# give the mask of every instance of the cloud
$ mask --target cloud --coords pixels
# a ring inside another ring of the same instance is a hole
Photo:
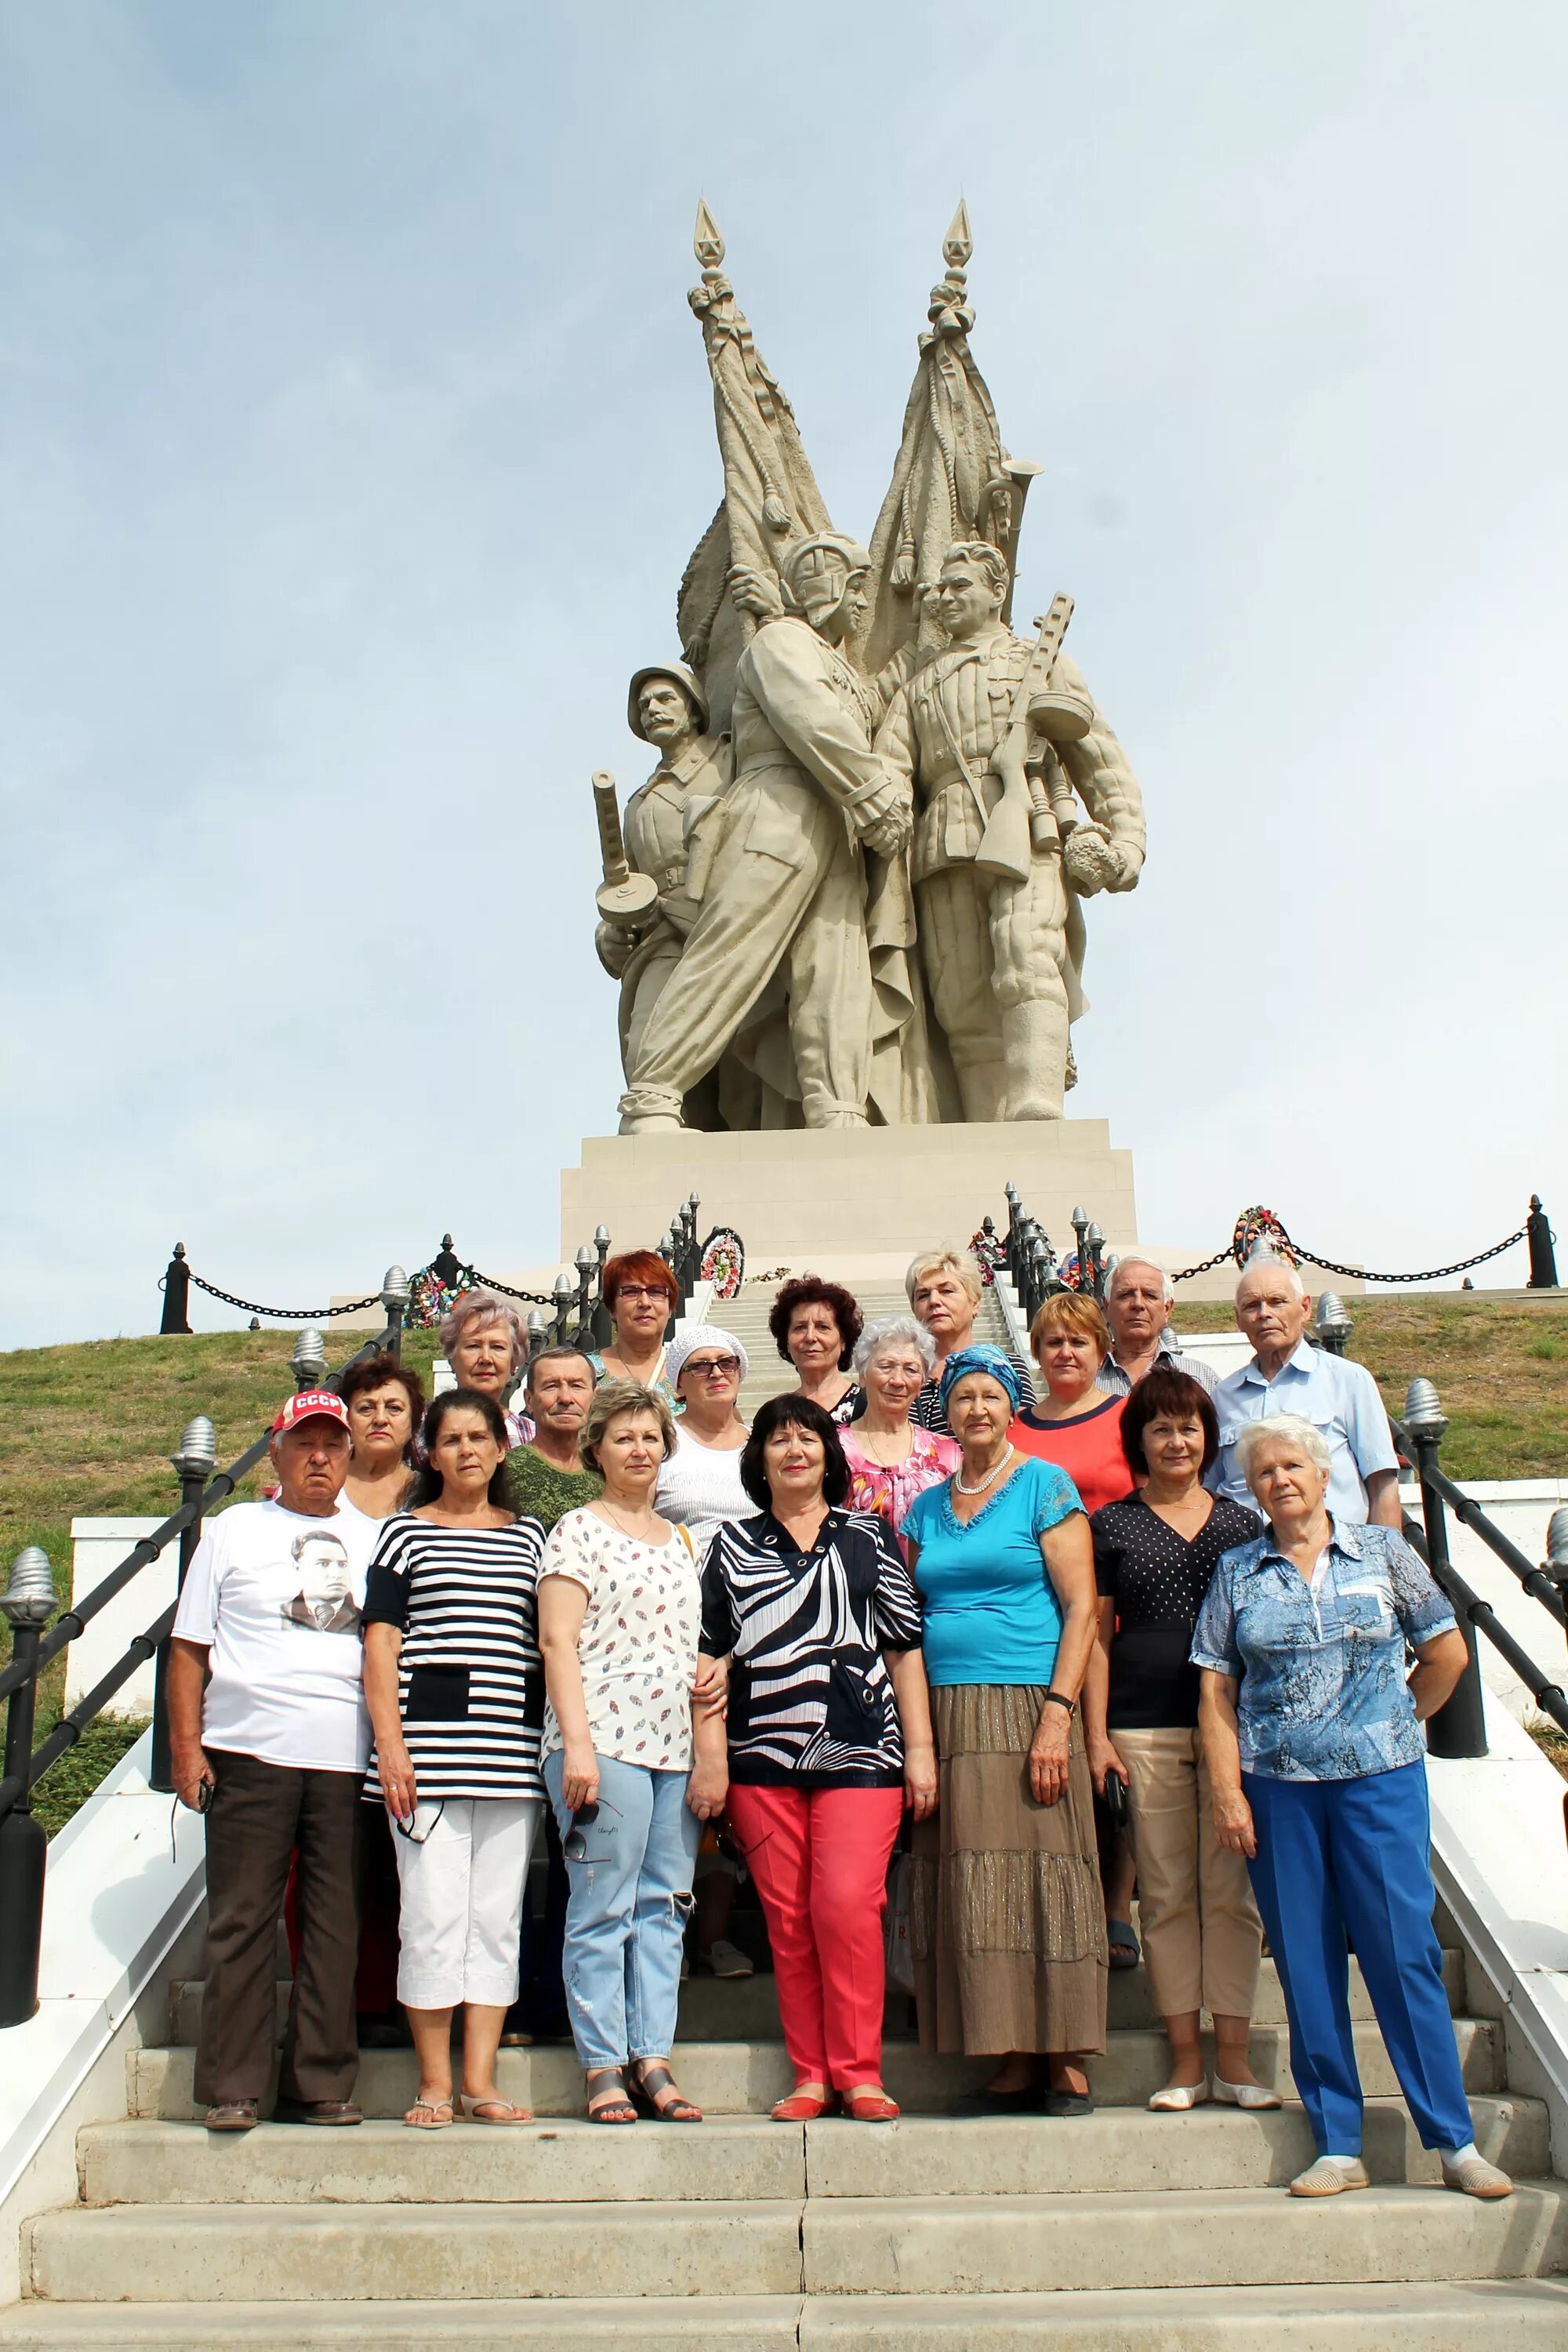
[[[628,670],[672,646],[675,583],[719,489],[708,387],[685,295],[700,188],[730,238],[730,268],[842,524],[868,530],[884,487],[942,231],[961,187],[975,222],[976,341],[1012,448],[1046,463],[1026,524],[1024,603],[1072,588],[1075,646],[1143,779],[1152,855],[1136,895],[1093,909],[1079,1110],[1134,1150],[1144,1235],[1209,1252],[1258,1197],[1325,1247],[1384,1264],[1439,1263],[1518,1223],[1529,1189],[1564,1193],[1563,842],[1562,308],[1550,300],[1565,167],[1553,118],[1568,28],[1533,7],[1407,9],[1321,6],[1310,22],[1235,5],[1048,9],[977,38],[936,5],[796,6],[787,26],[713,5],[679,10],[279,4],[236,12],[121,5],[10,14],[0,37],[0,607],[6,718],[0,781],[10,875],[0,1075],[7,1135],[4,1343],[150,1328],[171,1242],[226,1287],[300,1304],[427,1256],[445,1228],[481,1264],[521,1265],[555,1249],[558,1170],[614,1121],[615,992],[592,957],[591,770],[641,773],[622,700]]]

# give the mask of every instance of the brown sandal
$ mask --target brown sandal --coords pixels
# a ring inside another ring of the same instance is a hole
[[[700,2123],[705,2119],[700,2109],[679,2093],[668,2063],[637,2061],[628,2088],[631,2099],[656,2121],[678,2124]],[[661,2103],[656,2094],[666,2091],[673,2095]]]
[[[637,2124],[637,2109],[627,2095],[623,2070],[617,2066],[587,2070],[585,2078],[588,2094],[586,2118],[593,2124],[619,2126]],[[595,2081],[600,2097],[595,2105]]]

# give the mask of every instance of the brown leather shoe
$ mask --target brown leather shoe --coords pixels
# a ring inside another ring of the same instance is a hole
[[[205,2118],[205,2128],[210,2131],[237,2132],[247,2130],[255,2126],[258,2121],[258,2102],[253,2099],[237,2099],[216,2103],[207,2108]]]
[[[298,2101],[279,2098],[272,2119],[277,2123],[328,2126],[359,2126],[363,2120],[363,2111],[358,2105],[347,2101]]]

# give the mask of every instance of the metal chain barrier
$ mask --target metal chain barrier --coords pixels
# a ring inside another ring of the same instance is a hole
[[[1281,1223],[1274,1223],[1279,1238],[1297,1257],[1327,1272],[1369,1283],[1394,1285],[1432,1281],[1468,1271],[1494,1258],[1527,1237],[1528,1223],[1490,1247],[1468,1258],[1436,1268],[1409,1273],[1383,1273],[1325,1259],[1295,1242]],[[1216,1268],[1228,1261],[1246,1263],[1239,1245],[1234,1242],[1209,1258],[1170,1276],[1174,1284]]]
[[[344,1305],[303,1310],[280,1309],[239,1297],[209,1284],[191,1270],[188,1278],[194,1286],[207,1295],[237,1309],[274,1320],[296,1320],[313,1324],[383,1304],[380,1292]]]
[[[470,1265],[461,1265],[459,1270],[468,1276],[475,1286],[531,1304],[553,1307],[557,1303],[552,1296],[516,1288],[491,1277],[486,1276]]]

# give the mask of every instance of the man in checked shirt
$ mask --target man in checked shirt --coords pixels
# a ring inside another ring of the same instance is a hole
[[[916,807],[911,857],[922,959],[936,1017],[949,1041],[967,1121],[1060,1118],[1069,1058],[1068,1024],[1085,1009],[1079,978],[1086,942],[1079,898],[1135,886],[1143,862],[1145,834],[1140,789],[1121,746],[1097,709],[1088,733],[1059,750],[1063,766],[1096,831],[1084,828],[1068,850],[1034,848],[1026,880],[1002,880],[974,865],[984,828],[982,807],[998,796],[986,776],[1036,649],[1002,624],[1008,569],[1000,551],[983,541],[956,542],[949,551],[932,592],[933,610],[951,641],[894,694],[875,741],[891,773],[912,785]],[[1088,698],[1078,666],[1059,652],[1049,672],[1050,688]]]

